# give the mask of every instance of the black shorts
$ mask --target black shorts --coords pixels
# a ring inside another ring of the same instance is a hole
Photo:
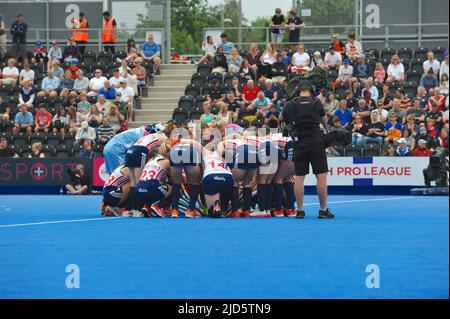
[[[328,168],[327,157],[326,153],[325,144],[323,140],[318,140],[320,141],[297,143],[294,144],[294,154],[295,176],[304,176],[309,174],[309,168],[311,164],[313,171],[315,175],[326,173],[328,172]]]
[[[124,162],[125,167],[132,168],[144,168],[146,164],[149,151],[147,147],[139,145],[134,145],[127,149],[127,151],[125,157],[125,164]]]

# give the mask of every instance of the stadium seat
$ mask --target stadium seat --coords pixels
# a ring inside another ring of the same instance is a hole
[[[246,58],[245,57],[247,54],[249,52],[243,49],[242,49],[238,51],[238,53],[242,58]]]
[[[351,144],[346,146],[345,147],[345,156],[348,157],[358,157],[362,156],[362,150],[360,146],[359,145]]]
[[[191,82],[190,83],[199,87],[203,86],[203,84],[207,82],[207,78],[206,76],[201,74],[202,73],[196,72],[198,73],[194,73],[191,78]]]
[[[227,85],[231,86],[232,82],[233,77],[234,78],[238,78],[238,74],[236,73],[228,72],[230,73],[226,73],[224,77],[224,84],[228,84]]]
[[[181,125],[189,118],[189,114],[188,109],[180,107],[177,107],[173,112],[172,117],[172,121],[177,125]]]
[[[390,61],[392,57],[393,56],[398,53],[397,52],[396,49],[388,47],[381,50],[380,54],[380,58],[381,60],[388,59]]]
[[[56,145],[55,147],[56,151],[56,155],[54,155],[58,158],[67,158],[72,156],[72,152],[71,148],[66,145],[62,144],[64,145]]]
[[[47,157],[54,157],[56,153],[55,147],[51,145],[42,145],[42,149],[41,150],[45,155]]]
[[[97,102],[98,97],[96,96],[87,96],[87,99],[90,104],[96,104]]]
[[[192,120],[199,120],[201,116],[204,112],[203,113],[203,109],[194,107],[190,112],[189,115],[189,119]]]
[[[434,54],[436,59],[438,59],[441,63],[443,60],[443,56],[444,52],[448,49],[438,46],[440,47],[436,47],[431,50]]]
[[[214,80],[218,80],[220,84],[223,84],[223,75],[222,73],[214,72],[212,73],[210,73],[207,78],[208,83],[212,83]]]
[[[0,131],[0,139],[2,138],[6,138],[6,139],[9,145],[10,143],[11,145],[12,139],[12,134],[10,132],[6,131],[2,131],[1,133]]]
[[[12,90],[11,86],[7,84],[2,84],[4,85],[0,85],[0,96],[5,100],[9,97],[12,91]]]
[[[92,51],[85,51],[82,56],[82,61],[88,63],[88,64],[92,64],[96,62],[96,54]]]
[[[344,146],[336,145],[337,146],[333,146],[333,148],[339,155],[340,156],[344,156],[345,154],[345,150]]]
[[[197,67],[197,72],[205,76],[209,76],[208,75],[211,71],[212,70],[212,66],[210,62],[208,62],[204,61],[204,62],[199,63]]]
[[[369,144],[363,147],[363,156],[368,157],[373,157],[380,156],[380,146],[376,144]]]
[[[66,133],[64,136],[63,140],[63,144],[67,146],[72,147],[72,146],[75,141],[75,133],[71,132],[73,133]]]
[[[72,151],[73,157],[80,157],[80,153],[81,147],[79,144],[74,144],[72,147]]]
[[[410,60],[405,58],[401,58],[400,61],[403,64],[404,68],[404,69],[405,74],[408,70],[409,72],[410,66]]]
[[[14,136],[13,137],[13,141],[12,141],[14,145],[22,147],[26,145],[28,145],[29,140],[29,136],[26,134],[22,132],[21,132]]]
[[[409,81],[403,84],[403,88],[405,92],[406,95],[411,99],[412,99],[416,96],[417,92],[417,88],[418,86],[417,82]]]
[[[150,61],[143,61],[141,65],[146,69],[147,77],[151,77],[153,75],[154,71],[154,63]]]
[[[61,133],[57,132],[58,133],[48,133],[46,137],[46,144],[55,146],[60,145],[62,142],[62,137]]]
[[[419,83],[423,72],[419,72],[415,70],[412,69],[406,72],[406,80],[410,82],[414,82]]]
[[[178,103],[178,107],[189,110],[193,108],[194,108],[194,106],[195,98],[191,95],[185,95],[181,97],[180,96]]]
[[[206,95],[200,95],[196,97],[194,105],[196,107],[202,108],[203,107],[203,103],[208,100],[208,96]]]
[[[327,72],[327,82],[334,82],[338,76],[338,75],[337,71],[333,70],[331,70]]]
[[[243,128],[244,128],[244,129],[249,127],[249,122],[246,120],[241,118],[237,120],[236,123],[238,125]]]
[[[410,48],[405,47],[403,48],[398,49],[397,53],[400,59],[405,59],[409,60],[413,59],[413,50]]]
[[[423,61],[419,60],[421,59],[416,59],[411,60],[411,65],[410,70],[415,70],[419,73],[422,74],[423,72]]]
[[[100,69],[102,72],[102,74],[106,74],[107,72],[107,65],[105,63],[101,62],[95,62],[91,64],[91,70],[94,71],[98,69]]]
[[[211,105],[210,108],[211,113],[215,115],[217,115],[219,113],[220,109],[220,108],[214,105]]]
[[[253,126],[257,128],[262,128],[265,123],[265,122],[264,118],[262,118],[258,117],[258,118],[251,122],[251,126]]]
[[[36,106],[39,106],[40,104],[44,104],[48,105],[45,107],[49,107],[50,105],[50,100],[48,96],[36,96],[35,103]]]
[[[201,87],[193,84],[188,84],[186,87],[185,91],[185,95],[190,95],[194,97],[194,98],[199,95],[200,95],[201,91]]]
[[[392,60],[388,59],[384,58],[386,59],[382,59],[381,58],[380,63],[382,63],[384,69],[387,71],[387,69],[391,61]]]
[[[365,50],[365,51],[366,56],[369,55],[373,57],[378,60],[380,57],[380,51],[376,48],[369,48]]]
[[[116,69],[120,68],[121,64],[119,62],[115,61],[112,61],[107,64],[107,69],[108,73],[112,73],[114,69]]]
[[[78,67],[82,70],[85,75],[91,72],[91,64],[88,63],[84,61],[81,61],[78,65]]]
[[[4,131],[9,132],[11,132],[13,127],[14,127],[14,121],[12,120],[10,120],[4,123],[0,123],[0,132]],[[16,111],[15,113],[17,113],[17,108]]]
[[[427,54],[429,51],[429,49],[425,47],[421,47],[414,50],[414,59],[418,59],[422,62],[426,60],[427,58]]]
[[[29,155],[32,155],[32,146],[30,145],[25,145],[21,147],[21,157],[27,158],[31,156]]]
[[[30,64],[30,68],[35,72],[35,76],[37,74],[41,74],[45,72],[45,68],[43,64],[39,62],[35,62]]]
[[[110,62],[111,62],[113,58],[112,54],[108,51],[102,51],[98,53],[97,58],[97,62],[98,62],[102,63],[106,65]]]
[[[29,140],[29,144],[37,143],[46,144],[46,136],[45,134],[40,132],[36,132],[31,134]]]
[[[212,86],[211,83],[206,83],[202,86],[201,93],[203,95],[209,95],[209,93],[211,89]]]
[[[103,153],[104,145],[99,143],[98,143],[94,145],[93,150],[95,153],[95,157],[99,158],[102,157],[103,157]]]
[[[113,55],[114,60],[117,60],[117,58],[121,59],[125,59],[127,56],[127,52],[125,51],[117,51],[119,52],[115,52],[114,57]]]

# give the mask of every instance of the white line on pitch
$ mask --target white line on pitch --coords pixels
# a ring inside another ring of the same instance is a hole
[[[12,224],[0,225],[0,228],[16,227],[27,226],[41,225],[52,224],[72,223],[77,222],[87,222],[94,221],[109,220],[122,219],[122,217],[118,217],[112,218],[104,217],[102,218],[81,219],[67,220],[52,221],[38,222],[28,223],[16,224]]]
[[[50,224],[60,224],[65,223],[84,222],[94,221],[109,220],[115,220],[124,218],[120,217],[109,218],[106,217],[102,218],[81,219],[71,220],[66,220],[52,221],[40,222],[28,223],[18,224],[0,225],[0,228],[20,227],[25,226],[43,225]],[[384,201],[393,200],[408,199],[413,198],[410,196],[408,197],[394,197],[386,198],[368,199],[352,200],[336,201],[330,202],[327,204],[353,203],[362,202]],[[319,203],[307,203],[303,206],[319,205]]]

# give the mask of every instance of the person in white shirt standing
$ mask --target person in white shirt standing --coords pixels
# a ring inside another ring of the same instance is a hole
[[[431,51],[430,50],[427,54],[427,60],[423,62],[423,73],[426,74],[431,67],[433,70],[435,75],[437,76],[439,75],[440,67],[441,67],[440,62],[436,59],[435,58],[434,53]]]
[[[329,47],[329,51],[325,56],[324,61],[324,65],[326,70],[338,70],[340,67],[342,63],[342,57],[339,53],[335,51],[335,49],[334,45],[333,45]]]
[[[102,76],[102,72],[100,69],[96,69],[98,70],[95,70],[95,77],[89,80],[89,87],[90,91],[88,92],[88,96],[97,96],[100,89],[104,86],[104,82],[107,80],[106,77]]]
[[[127,81],[123,78],[120,82],[121,87],[117,89],[117,92],[120,92],[121,96],[121,101],[123,102],[127,105],[128,115],[128,119],[132,119],[133,117],[133,111],[134,111],[133,107],[133,103],[135,94],[134,90],[130,87],[127,86]]]

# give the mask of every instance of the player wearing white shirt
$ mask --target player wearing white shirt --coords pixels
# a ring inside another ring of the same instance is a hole
[[[116,168],[105,183],[102,192],[103,196],[102,207],[102,215],[109,216],[119,216],[121,215],[119,207],[123,206],[128,197],[130,188],[129,169],[124,166],[125,165],[121,165]]]

